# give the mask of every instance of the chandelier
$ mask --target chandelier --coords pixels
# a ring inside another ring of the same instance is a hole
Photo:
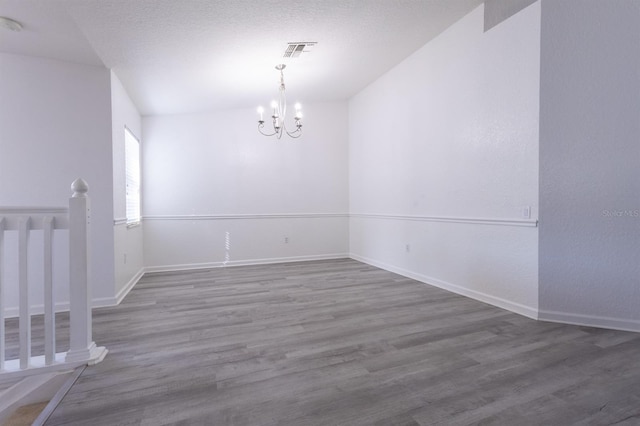
[[[257,111],[259,115],[258,129],[261,134],[267,136],[275,136],[279,139],[286,133],[289,137],[296,138],[300,137],[302,132],[302,126],[301,122],[302,116],[301,105],[297,102],[294,107],[295,111],[294,120],[295,130],[291,131],[287,130],[285,122],[287,106],[286,101],[285,86],[283,74],[283,69],[287,66],[284,64],[278,64],[275,68],[280,71],[280,83],[278,91],[278,101],[274,100],[271,102],[272,114],[273,133],[265,133],[264,128],[264,122],[263,118],[264,110],[262,106],[258,107]]]

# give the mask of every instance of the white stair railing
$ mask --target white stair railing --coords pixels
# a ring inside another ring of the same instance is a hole
[[[94,364],[100,362],[108,351],[103,347],[97,347],[92,338],[92,324],[89,239],[91,219],[88,186],[84,180],[78,178],[71,186],[73,192],[68,208],[0,208],[0,380],[44,372],[69,369],[84,364]],[[65,298],[69,304],[69,348],[67,352],[56,353],[55,295],[53,283],[54,271],[53,242],[54,230],[68,229],[69,239],[69,294]],[[43,295],[44,335],[44,355],[32,356],[31,316],[36,312],[30,298],[30,290],[33,284],[29,272],[34,266],[29,246],[32,242],[32,231],[42,232],[42,264],[36,266],[41,269]],[[16,286],[18,297],[18,358],[6,359],[7,348],[5,322],[7,308],[5,296],[10,287],[15,293]],[[17,244],[11,247],[17,251],[17,268],[16,279],[8,281],[5,273],[9,247],[6,243],[7,232],[17,232]]]

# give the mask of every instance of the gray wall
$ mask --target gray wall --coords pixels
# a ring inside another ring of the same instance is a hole
[[[538,0],[485,0],[484,17],[484,30],[485,32],[509,18],[528,6],[536,2]]]
[[[640,0],[542,0],[540,118],[540,167],[539,302],[541,318],[577,323],[606,325],[616,328],[640,329]]]

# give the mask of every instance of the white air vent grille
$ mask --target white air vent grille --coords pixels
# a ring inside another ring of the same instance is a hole
[[[285,58],[295,58],[299,57],[303,53],[307,53],[311,51],[311,48],[315,46],[318,42],[289,42],[286,50],[283,56]]]

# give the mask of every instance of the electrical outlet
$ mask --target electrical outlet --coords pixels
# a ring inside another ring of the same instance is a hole
[[[530,219],[531,217],[531,207],[529,206],[524,206],[522,209],[522,218],[526,219]]]
[[[405,250],[408,254],[411,250],[411,248],[410,244],[406,244],[405,249]]]
[[[286,236],[284,238],[284,243],[287,244],[289,243],[289,238],[290,237]]]

